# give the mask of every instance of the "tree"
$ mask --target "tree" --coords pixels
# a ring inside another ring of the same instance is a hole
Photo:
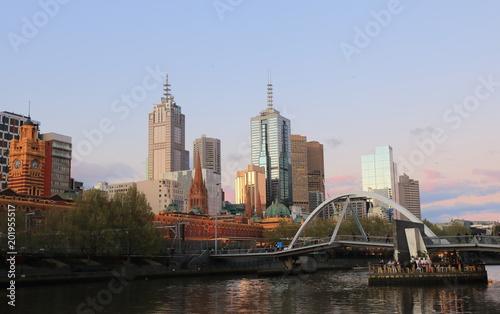
[[[97,254],[99,248],[103,248],[112,242],[113,238],[109,238],[109,233],[105,230],[110,228],[109,222],[113,221],[111,216],[109,203],[103,191],[93,189],[85,191],[81,197],[75,202],[75,206],[71,209],[67,221],[66,230],[72,240],[73,248],[87,255],[88,259],[93,255]]]
[[[161,238],[160,232],[155,227],[153,222],[154,216],[151,208],[147,202],[145,195],[134,188],[130,188],[127,192],[117,193],[109,202],[103,192],[98,190],[92,190],[86,191],[81,198],[77,200],[76,204],[70,215],[69,220],[68,232],[73,240],[73,244],[89,257],[92,255],[99,254],[126,254],[129,261],[132,254],[150,254],[159,249]]]
[[[299,228],[300,228],[300,224],[293,223],[292,221],[285,220],[281,220],[275,228],[271,230],[264,230],[263,233],[266,243],[274,245],[278,242],[282,241],[284,244],[288,244],[295,235]]]
[[[445,236],[446,234],[446,232],[440,228],[435,224],[426,219],[423,219],[422,221],[430,230],[436,234],[436,236]]]
[[[118,245],[121,251],[126,253],[129,260],[131,254],[149,254],[159,249],[161,236],[159,231],[153,223],[154,215],[151,208],[148,203],[144,194],[134,187],[123,193],[117,193],[111,201],[111,210],[115,218],[112,223],[113,228],[119,236]]]

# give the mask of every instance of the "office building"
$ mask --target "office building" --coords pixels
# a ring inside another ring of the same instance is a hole
[[[266,191],[265,168],[253,165],[248,165],[248,170],[237,171],[237,176],[235,180],[235,204],[250,204],[253,210],[265,208],[266,200]],[[250,198],[250,202],[248,202],[248,197]]]
[[[170,85],[168,82],[168,74],[167,74],[164,92],[164,97],[161,98],[161,103],[153,106],[153,112],[149,114],[148,141],[148,179],[162,179],[165,172],[169,172],[185,170],[188,168],[187,161],[187,153],[185,149],[185,117],[181,110],[174,100],[174,96],[170,94]]]
[[[324,160],[323,145],[316,141],[310,141],[306,143],[307,151],[307,166],[308,182],[309,212],[313,211],[317,207],[325,200],[325,185],[324,183],[325,179]]]
[[[217,173],[221,173],[221,143],[219,139],[206,137],[204,133],[200,138],[196,139],[193,143],[193,168],[196,168],[196,156],[200,155],[201,167],[205,169],[210,169]]]
[[[13,139],[19,139],[19,130],[22,124],[23,124],[27,121],[29,117],[5,111],[1,111],[0,114],[0,171],[1,175],[0,182],[0,189],[7,189],[7,178],[9,171],[9,159],[8,155],[10,142]],[[34,125],[40,126],[40,122],[35,120],[31,120]]]
[[[251,164],[265,169],[266,177],[266,207],[270,206],[273,202],[277,201],[286,206],[292,206],[292,190],[291,144],[290,139],[291,126],[289,119],[282,116],[279,111],[273,107],[273,88],[270,82],[267,88],[267,109],[261,111],[258,116],[251,118]]]
[[[421,220],[421,207],[420,200],[419,181],[411,179],[408,175],[404,174],[399,177],[398,187],[399,191],[399,204],[408,210],[414,215]]]
[[[292,184],[293,206],[298,206],[305,212],[309,212],[309,202],[308,179],[308,167],[307,144],[307,138],[304,136],[293,134],[291,136],[291,154],[292,174],[293,180]]]
[[[46,133],[41,135],[41,139],[45,142],[45,154],[46,152],[45,160],[44,183],[44,196],[49,196],[55,194],[62,195],[64,192],[72,190],[71,181],[71,168],[72,148],[71,137],[55,133]]]
[[[397,165],[393,161],[393,152],[391,146],[381,146],[375,148],[375,153],[370,155],[364,155],[361,157],[362,169],[362,183],[364,191],[370,191],[384,196],[394,201],[398,202],[397,177]]]

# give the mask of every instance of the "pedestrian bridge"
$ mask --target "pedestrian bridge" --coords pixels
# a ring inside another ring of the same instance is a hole
[[[329,241],[330,238],[314,239],[303,239],[290,247],[285,247],[284,249],[272,248],[241,249],[212,251],[210,256],[214,258],[256,257],[285,257],[311,254],[336,248],[355,247],[360,247],[368,249],[394,249],[394,238],[380,237],[371,237],[367,239],[361,236],[355,236],[339,235],[336,241]],[[500,236],[461,236],[459,237],[425,237],[423,238],[429,251],[449,251],[453,250],[460,251],[485,251],[500,252]]]
[[[411,222],[423,224],[420,220],[405,208],[399,204],[381,195],[371,192],[362,191],[357,192],[338,194],[325,201],[321,204],[308,216],[295,235],[288,246],[282,249],[272,248],[263,248],[248,250],[222,250],[210,253],[210,257],[219,258],[246,257],[286,257],[307,254],[324,251],[335,248],[348,247],[354,247],[394,249],[394,239],[389,237],[380,237],[370,236],[365,233],[363,228],[353,211],[352,213],[360,231],[361,235],[339,235],[338,231],[349,207],[350,198],[357,197],[364,197],[376,200],[387,205]],[[424,233],[423,238],[426,248],[430,251],[444,251],[448,250],[467,251],[491,251],[500,252],[500,236],[466,236],[438,237],[424,224]],[[326,238],[310,238],[302,236],[307,227],[311,224],[314,219],[321,217],[320,215],[326,209],[331,207],[335,201],[340,199],[345,200],[336,225],[331,235]]]

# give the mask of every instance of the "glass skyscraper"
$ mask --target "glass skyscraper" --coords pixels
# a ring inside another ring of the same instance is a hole
[[[398,198],[397,165],[393,161],[393,154],[391,146],[381,146],[375,148],[375,154],[369,155],[364,155],[361,157],[362,169],[362,183],[364,191],[371,191],[384,196],[398,203]]]
[[[267,88],[268,98],[267,103],[268,107],[255,117],[251,118],[251,164],[265,168],[266,186],[266,207],[270,206],[275,200],[287,206],[292,206],[292,178],[291,155],[291,127],[289,119],[282,116],[277,110],[273,108],[273,91],[272,84],[269,83]]]

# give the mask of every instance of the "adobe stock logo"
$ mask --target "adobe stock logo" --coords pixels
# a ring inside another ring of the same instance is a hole
[[[40,29],[44,28],[49,22],[53,18],[60,12],[61,5],[65,5],[71,1],[69,0],[42,0],[37,3],[41,9],[34,13],[30,19],[24,16],[21,18],[22,24],[21,29],[19,33],[9,32],[7,36],[12,47],[15,53],[18,53],[21,45],[27,45],[30,39],[36,37]]]

